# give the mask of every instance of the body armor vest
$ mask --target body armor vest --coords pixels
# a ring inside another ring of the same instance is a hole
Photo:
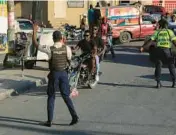
[[[50,71],[64,71],[67,65],[67,52],[65,44],[64,46],[60,47],[62,48],[57,48],[53,46],[49,48],[51,49],[51,60],[49,62],[49,67]]]

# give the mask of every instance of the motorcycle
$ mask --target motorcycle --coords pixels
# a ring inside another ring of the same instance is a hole
[[[12,67],[23,64],[24,64],[26,68],[27,67],[26,64],[29,61],[24,61],[24,57],[25,58],[29,56],[33,55],[32,53],[34,52],[35,54],[36,49],[33,50],[33,49],[31,45],[31,41],[29,37],[30,34],[27,34],[23,32],[17,32],[19,33],[15,33],[14,49],[11,52],[7,53],[3,62],[3,66],[6,67]],[[32,62],[31,60],[30,62]],[[33,63],[34,65],[34,62]]]
[[[79,56],[74,56],[72,60],[71,61],[70,66],[68,72],[69,82],[71,89],[74,89],[80,86],[87,86],[92,89],[97,85],[98,81],[95,74],[91,74],[89,71],[88,64],[87,65],[87,60],[91,58],[91,54],[83,54]]]
[[[75,28],[77,27],[72,25],[66,24],[65,25],[66,35],[66,39],[69,40],[69,39],[74,40],[81,40],[82,30],[79,28]]]

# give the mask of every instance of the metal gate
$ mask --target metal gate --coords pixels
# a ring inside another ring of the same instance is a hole
[[[167,12],[172,13],[175,8],[176,10],[176,1],[168,1],[166,0],[165,2],[165,6],[164,6]]]
[[[164,6],[166,10],[166,12],[172,13],[175,8],[176,10],[176,1],[170,0],[165,0],[163,7]],[[153,2],[153,5],[159,6],[162,6],[162,1],[160,0],[153,0],[152,4]]]

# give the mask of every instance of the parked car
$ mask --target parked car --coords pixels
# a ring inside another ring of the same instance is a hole
[[[16,20],[19,24],[20,32],[31,33],[32,33],[33,29],[33,24],[31,20],[27,19],[16,19]],[[42,34],[43,33],[52,32],[56,29],[48,28],[43,28],[39,27],[38,31],[38,35]]]

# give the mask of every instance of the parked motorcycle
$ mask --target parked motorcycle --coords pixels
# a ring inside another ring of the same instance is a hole
[[[81,35],[82,32],[80,28],[75,28],[77,27],[72,25],[66,24],[65,25],[66,35],[66,39],[69,40],[69,39],[74,40],[81,40],[81,37],[82,33]]]
[[[32,51],[31,47],[30,44],[31,46],[31,41],[29,39],[27,34],[23,32],[17,32],[19,33],[15,33],[16,38],[15,39],[14,45],[14,49],[12,50],[8,53],[7,53],[3,62],[3,66],[6,67],[13,67],[17,65],[21,65],[22,63],[23,58],[27,57],[28,55],[32,55],[31,51]],[[26,68],[27,68],[26,63],[29,61],[25,61],[24,63]],[[34,51],[35,53],[35,50]],[[34,65],[34,62],[33,63]]]
[[[71,62],[70,67],[68,71],[69,81],[69,85],[70,83],[71,89],[72,89],[76,88],[80,86],[87,86],[92,89],[97,85],[98,81],[96,80],[96,76],[94,73],[93,75],[89,72],[88,63],[86,61],[91,58],[91,54],[83,54],[79,56],[74,56]]]

